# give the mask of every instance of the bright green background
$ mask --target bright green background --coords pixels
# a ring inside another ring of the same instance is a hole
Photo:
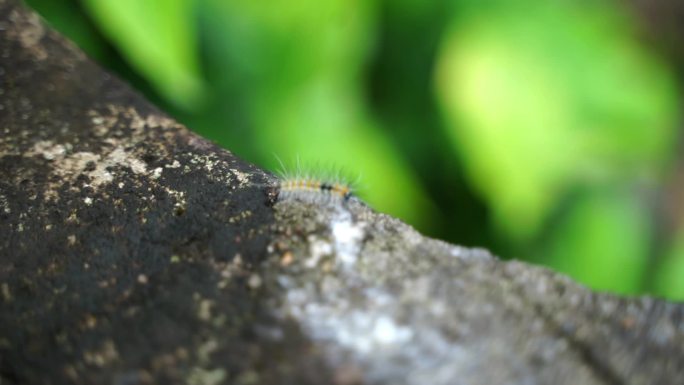
[[[429,235],[471,246],[485,246],[500,255],[535,261],[567,273],[594,288],[629,294],[649,293],[684,300],[684,232],[673,209],[682,197],[671,193],[676,175],[675,161],[680,135],[680,70],[636,35],[644,26],[620,1],[474,0],[431,1],[293,0],[84,0],[78,1],[30,0],[30,4],[101,63],[120,74],[189,127],[245,158],[275,171],[277,158],[336,166],[361,177],[360,195],[377,209],[401,217]]]

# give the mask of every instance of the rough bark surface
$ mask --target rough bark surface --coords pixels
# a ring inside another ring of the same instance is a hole
[[[345,204],[310,204],[294,201],[274,203],[273,177],[192,133],[163,114],[114,77],[108,75],[14,0],[0,0],[0,384],[108,383],[117,385],[162,383],[223,384],[684,384],[684,306],[650,298],[626,299],[590,291],[553,272],[523,263],[501,261],[482,250],[466,249],[424,237],[396,219],[375,212],[355,200]]]

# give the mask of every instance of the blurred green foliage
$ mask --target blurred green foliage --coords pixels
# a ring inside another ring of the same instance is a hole
[[[432,207],[416,178],[369,112],[364,101],[362,72],[371,41],[374,9],[371,3],[337,0],[321,3],[316,0],[261,2],[206,0],[203,4],[201,19],[207,41],[208,62],[214,69],[210,76],[223,86],[225,98],[214,111],[228,111],[235,116],[244,116],[246,128],[252,141],[246,150],[250,157],[274,170],[277,164],[273,152],[287,161],[298,157],[304,164],[322,162],[348,168],[350,173],[362,175],[365,197],[376,204],[379,209],[394,213],[414,223],[427,219]],[[246,135],[227,133],[230,137],[226,146],[246,140]],[[242,103],[232,104],[236,99],[241,99]]]
[[[437,81],[445,114],[452,124],[448,127],[472,181],[493,210],[495,226],[520,244],[534,241],[549,223],[549,217],[569,194],[575,192],[546,245],[538,250],[544,262],[594,287],[629,293],[642,291],[649,257],[653,229],[647,210],[640,201],[639,189],[656,189],[672,156],[677,116],[677,97],[673,76],[635,40],[626,16],[608,3],[579,4],[568,2],[528,2],[524,8],[517,2],[500,1],[495,8],[469,8],[448,33],[439,66]]]
[[[652,291],[663,296],[681,300],[684,296],[684,234],[680,233],[675,236],[675,243],[663,260],[665,262],[661,264],[655,277],[654,284]]]
[[[94,20],[111,42],[120,48],[120,52],[137,71],[154,85],[156,89],[171,101],[180,106],[190,109],[197,106],[204,94],[200,73],[195,26],[193,18],[193,0],[83,0],[83,4],[87,9]]]
[[[277,158],[338,166],[361,177],[361,194],[374,208],[401,217],[427,233],[456,242],[487,247],[502,255],[531,260],[556,268],[593,287],[620,293],[651,293],[684,300],[684,229],[664,232],[658,222],[659,198],[671,179],[680,131],[678,71],[637,37],[640,22],[618,1],[585,2],[528,0],[377,1],[297,0],[264,2],[211,0],[97,0],[67,1],[33,0],[28,2],[99,61],[120,73],[188,126],[247,159],[275,170]]]
[[[629,26],[616,16],[619,12],[584,4],[580,7],[569,2],[531,2],[523,9],[516,3],[491,9],[472,10],[457,23],[447,36],[437,81],[445,114],[453,123],[449,129],[469,171],[473,182],[487,198],[503,231],[526,241],[538,234],[545,218],[557,204],[566,189],[581,185],[632,183],[636,179],[656,176],[670,154],[676,115],[676,96],[672,86],[673,80],[661,65],[648,56],[630,36]]]

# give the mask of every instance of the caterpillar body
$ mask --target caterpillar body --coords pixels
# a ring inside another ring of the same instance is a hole
[[[349,201],[353,196],[352,188],[348,184],[341,182],[328,182],[309,177],[296,177],[292,178],[282,178],[278,184],[278,192],[277,201],[295,199],[313,203],[322,203],[345,202]]]
[[[360,202],[356,197],[353,186],[357,183],[352,184],[347,182],[348,179],[343,177],[344,173],[339,168],[329,167],[321,167],[318,165],[312,169],[305,170],[302,166],[297,156],[295,167],[286,167],[281,159],[275,156],[280,164],[279,176],[272,187],[275,187],[275,201],[297,200],[309,203],[318,204],[345,204],[351,200]]]

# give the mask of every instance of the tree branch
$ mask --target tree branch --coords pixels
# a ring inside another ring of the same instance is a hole
[[[684,306],[648,298],[628,299],[594,293],[551,271],[518,262],[502,262],[482,250],[462,248],[424,237],[396,219],[377,213],[353,200],[345,204],[309,204],[290,200],[274,203],[273,177],[187,130],[154,107],[121,82],[90,62],[80,51],[41,23],[37,16],[13,0],[0,0],[0,361],[0,384],[110,383],[115,384],[181,383],[198,384],[349,384],[372,383],[403,384],[671,384],[684,382]]]

